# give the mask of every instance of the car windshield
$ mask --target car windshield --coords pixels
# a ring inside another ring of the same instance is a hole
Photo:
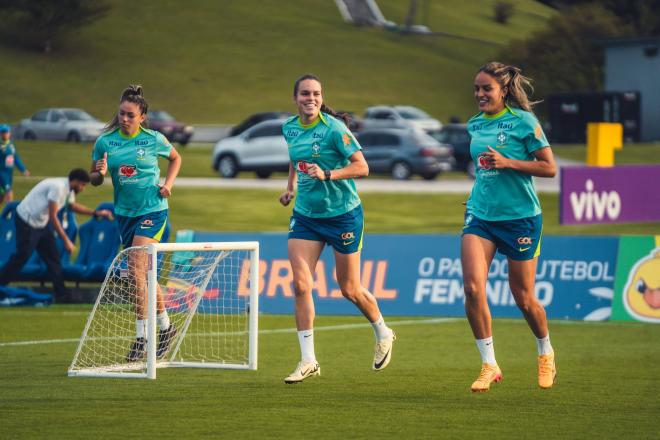
[[[418,145],[433,146],[438,146],[439,142],[433,137],[420,130],[414,130],[412,133],[412,137]]]
[[[149,113],[149,117],[151,120],[160,121],[175,121],[175,118],[165,111],[154,111]]]
[[[429,119],[431,118],[428,114],[421,110],[414,107],[396,107],[396,109],[403,118],[411,120],[418,119]]]
[[[96,121],[96,119],[92,116],[86,112],[81,110],[62,110],[67,120],[72,121]]]

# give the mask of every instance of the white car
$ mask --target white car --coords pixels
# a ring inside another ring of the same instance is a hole
[[[369,129],[392,128],[408,128],[419,129],[428,132],[439,130],[443,126],[440,121],[432,117],[422,110],[412,106],[374,106],[366,109],[365,115],[363,121],[363,129]]]
[[[22,120],[17,127],[17,137],[30,140],[42,139],[53,140],[64,140],[72,142],[93,141],[100,135],[105,124],[101,122],[83,110],[72,108],[51,108],[41,110],[35,113],[31,118]]]
[[[212,152],[212,166],[222,177],[233,178],[241,171],[254,171],[259,178],[268,178],[274,171],[289,171],[289,158],[288,147],[282,133],[282,125],[285,119],[273,119],[264,121],[253,126],[236,136],[224,138],[217,142]]]

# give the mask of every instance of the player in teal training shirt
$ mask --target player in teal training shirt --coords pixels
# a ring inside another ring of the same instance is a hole
[[[297,196],[289,226],[288,252],[294,279],[296,324],[301,352],[301,360],[294,371],[285,378],[285,383],[298,383],[308,377],[320,374],[320,368],[315,356],[313,332],[314,306],[312,296],[313,276],[320,255],[327,243],[333,247],[336,264],[336,274],[343,296],[355,304],[373,326],[376,342],[373,370],[381,370],[387,366],[391,358],[394,332],[386,326],[374,296],[361,285],[360,268],[360,255],[363,231],[363,212],[353,179],[367,176],[369,171],[360,146],[339,115],[323,104],[322,86],[318,78],[312,75],[304,75],[295,82],[293,96],[299,114],[284,121],[282,129],[289,148],[290,163],[287,189],[280,197],[280,202],[286,207],[294,197],[297,183]]]
[[[5,124],[0,124],[0,208],[5,201],[7,203],[13,200],[13,172],[15,166],[27,178],[30,174],[22,162],[14,144],[11,138],[11,129],[9,125]]]
[[[109,170],[114,188],[114,207],[124,247],[146,245],[159,242],[167,223],[168,211],[167,199],[171,194],[173,184],[181,165],[181,158],[178,153],[162,134],[141,127],[147,115],[148,105],[142,94],[142,86],[130,86],[122,92],[118,113],[94,145],[91,179],[93,185],[100,185]],[[146,355],[146,284],[147,258],[144,252],[133,251],[129,256],[129,274],[135,284],[136,306],[136,338],[127,355],[126,360],[133,363]],[[157,287],[158,334],[157,357],[164,358],[176,334],[176,327],[170,323],[159,285]],[[159,184],[160,170],[158,163],[158,158],[166,158],[169,162],[164,184]]]
[[[492,61],[478,70],[474,83],[474,91],[480,113],[468,121],[468,128],[471,138],[470,152],[477,169],[475,183],[468,201],[463,229],[461,249],[466,313],[482,359],[482,368],[479,376],[470,388],[475,392],[488,391],[491,383],[498,381],[503,377],[494,355],[490,312],[486,292],[489,268],[497,250],[507,256],[511,293],[537,339],[538,359],[538,383],[541,388],[552,388],[556,374],[554,354],[550,341],[545,311],[535,295],[535,276],[541,241],[542,226],[541,207],[534,188],[532,177],[553,177],[557,172],[552,152],[538,121],[532,112],[526,89],[531,89],[530,80],[520,73],[520,69]]]

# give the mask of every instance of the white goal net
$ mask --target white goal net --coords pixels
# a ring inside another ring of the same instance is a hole
[[[185,367],[251,369],[257,369],[258,265],[258,242],[228,242],[224,243],[167,243],[127,248],[117,255],[107,273],[92,311],[88,319],[73,360],[68,372],[69,376],[148,378],[155,379],[157,367]]]

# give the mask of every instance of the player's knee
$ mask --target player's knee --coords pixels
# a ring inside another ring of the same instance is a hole
[[[533,292],[529,292],[521,295],[518,295],[516,299],[516,303],[521,312],[526,315],[532,312],[536,307],[538,303],[535,297]]]
[[[464,291],[466,300],[474,300],[480,297],[481,293],[485,289],[477,283],[468,279],[464,284]]]
[[[347,283],[339,287],[341,288],[342,296],[353,303],[357,303],[361,295],[363,294],[362,290],[362,286],[358,283]]]
[[[293,283],[294,292],[296,296],[303,296],[307,294],[311,293],[311,284],[309,281],[305,280],[294,280]]]

